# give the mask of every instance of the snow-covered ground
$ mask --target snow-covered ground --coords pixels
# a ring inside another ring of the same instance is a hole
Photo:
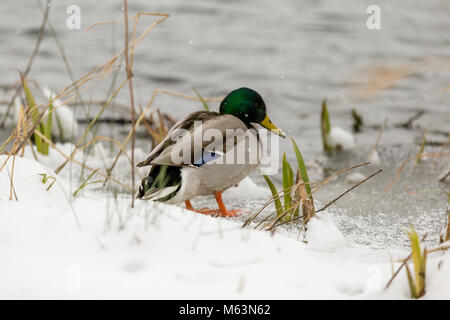
[[[351,299],[370,298],[410,298],[404,269],[386,291],[385,286],[392,274],[389,254],[358,245],[345,238],[325,212],[311,221],[306,236],[291,234],[285,230],[271,235],[266,232],[242,228],[242,219],[215,218],[191,212],[179,207],[157,203],[137,201],[135,209],[130,209],[130,197],[120,194],[115,198],[107,192],[83,189],[77,197],[70,197],[74,183],[64,171],[58,176],[48,167],[36,161],[26,151],[26,157],[14,159],[14,192],[10,194],[10,178],[13,162],[12,157],[0,174],[0,298],[171,298],[300,299],[323,298]],[[450,254],[441,253],[430,254],[427,267],[427,292],[424,299],[450,299]],[[233,199],[259,197],[267,191],[248,178],[236,188],[225,193],[224,200],[232,205]],[[43,164],[62,163],[52,149],[52,156],[42,159]],[[52,178],[43,183],[41,173],[57,178],[55,184],[47,191]],[[405,257],[407,251],[390,252],[396,258]],[[0,156],[0,166],[7,157]]]

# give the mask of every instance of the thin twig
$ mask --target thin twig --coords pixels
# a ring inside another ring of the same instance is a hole
[[[341,198],[349,192],[351,191],[360,185],[373,177],[383,171],[382,169],[381,169],[376,172],[372,174],[363,180],[359,182],[346,191],[336,198],[328,203],[323,207],[320,209],[316,211],[316,213],[320,212],[324,210]]]
[[[127,78],[128,79],[130,96],[131,112],[132,127],[134,128],[135,124],[135,110],[133,88],[133,84],[132,79],[133,75],[129,60],[128,49],[128,5],[127,0],[124,0],[124,6],[125,28],[125,59]],[[131,173],[132,183],[133,189],[135,184],[135,167],[134,162],[135,164],[134,158],[135,150],[135,130],[132,130],[131,155]],[[134,194],[132,194],[131,199],[131,207],[134,208]]]
[[[374,144],[368,154],[368,155],[367,159],[370,160],[373,154],[376,150],[377,147],[380,141],[388,120],[387,116],[384,120],[382,125],[379,131],[376,139]]]

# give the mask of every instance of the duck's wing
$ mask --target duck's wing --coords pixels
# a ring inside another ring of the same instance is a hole
[[[200,111],[189,115],[179,121],[169,132],[167,136],[151,153],[148,158],[137,165],[139,167],[151,165],[190,166],[198,166],[208,161],[212,160],[217,156],[221,156],[214,153],[210,154],[204,152],[205,148],[210,148],[214,149],[216,140],[211,137],[203,139],[205,131],[214,136],[221,135],[222,139],[219,143],[223,143],[224,147],[230,145],[226,143],[227,135],[227,129],[231,129],[236,130],[241,128],[244,133],[248,128],[240,119],[232,115],[205,111]],[[202,126],[196,125],[196,121],[201,122]]]
[[[142,167],[152,165],[152,161],[160,156],[162,152],[173,146],[181,136],[194,127],[195,121],[206,121],[220,115],[219,113],[207,111],[198,111],[189,114],[182,118],[171,127],[166,136],[151,152],[145,160],[137,164],[137,167]]]

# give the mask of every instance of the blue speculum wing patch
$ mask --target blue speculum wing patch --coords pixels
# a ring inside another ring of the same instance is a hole
[[[205,150],[201,159],[199,159],[194,162],[194,166],[201,167],[201,166],[210,162],[220,157],[221,156],[219,153],[215,152],[210,152]]]

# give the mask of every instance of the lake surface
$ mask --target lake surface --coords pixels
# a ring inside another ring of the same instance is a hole
[[[444,91],[450,84],[450,2],[446,0],[414,1],[376,1],[381,10],[381,30],[368,30],[366,8],[373,3],[369,1],[293,1],[232,1],[130,0],[129,6],[130,15],[139,11],[171,13],[170,18],[154,28],[136,50],[134,69],[137,106],[145,106],[155,89],[164,89],[193,95],[192,87],[197,88],[203,96],[220,96],[237,87],[246,86],[257,90],[264,96],[273,122],[295,138],[317,177],[322,176],[321,165],[339,168],[361,161],[374,142],[381,124],[388,117],[388,123],[378,149],[385,173],[336,204],[334,213],[342,229],[357,242],[382,246],[405,238],[402,232],[409,222],[414,222],[420,230],[434,232],[443,224],[446,196],[438,192],[422,192],[413,196],[405,194],[405,188],[417,190],[427,189],[438,190],[448,188],[448,184],[438,183],[436,178],[450,163],[442,158],[436,166],[430,161],[422,164],[414,171],[408,170],[390,193],[382,192],[403,160],[418,152],[423,130],[427,128],[428,151],[442,150],[437,145],[445,142],[450,131],[450,93]],[[123,47],[123,24],[99,26],[86,33],[85,28],[97,22],[120,20],[123,16],[122,1],[95,2],[86,0],[64,1],[53,2],[50,12],[50,21],[57,33],[76,79],[105,62]],[[0,25],[0,85],[6,87],[19,80],[15,68],[24,69],[34,48],[43,15],[36,1],[2,0]],[[319,123],[321,100],[328,98],[332,124],[351,130],[352,120],[350,113],[355,108],[363,117],[365,127],[356,136],[358,149],[338,158],[327,159],[322,155]],[[72,83],[53,38],[48,32],[43,40],[29,76],[57,92]],[[369,68],[380,66],[410,70],[406,76],[370,99],[356,99],[356,86],[370,78]],[[202,107],[199,103],[161,95],[153,105],[177,118]],[[82,95],[85,102],[105,99],[112,80],[107,79]],[[70,30],[66,28],[67,8],[72,3],[81,8],[81,30]],[[115,101],[119,106],[110,113],[119,117],[127,116],[128,92],[126,87]],[[348,183],[340,178],[320,195],[324,200],[344,190]],[[425,112],[408,128],[398,127],[421,110]],[[155,17],[141,17],[139,31],[154,21]],[[127,127],[112,130],[107,127],[100,129],[120,137]],[[290,145],[287,140],[281,147],[294,160]],[[1,91],[0,100],[7,101],[11,93]],[[144,149],[149,147],[145,139],[140,139],[137,144]],[[94,116],[99,107],[94,103],[89,114]],[[77,109],[77,115],[81,120],[86,113]],[[123,79],[126,72],[121,72],[118,79]],[[362,240],[361,232],[370,235]],[[211,107],[217,108],[217,103],[211,103]],[[373,172],[367,169],[364,174]]]

